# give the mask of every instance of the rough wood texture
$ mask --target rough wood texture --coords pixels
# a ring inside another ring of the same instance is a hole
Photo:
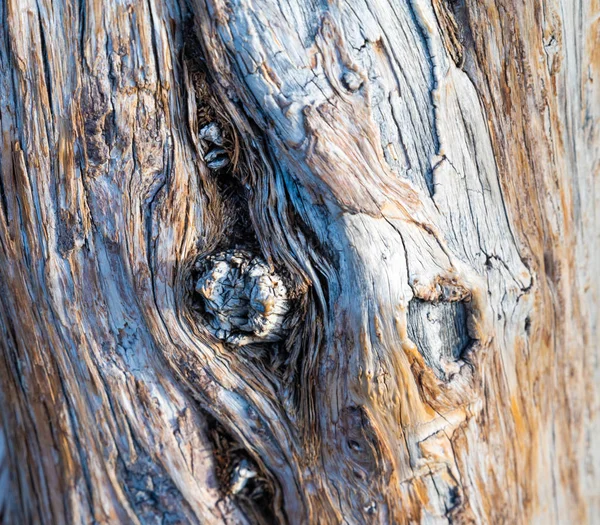
[[[0,515],[4,523],[583,523],[596,521],[600,507],[598,320],[600,125],[600,8],[597,0],[456,0],[350,0],[343,2],[246,0],[134,1],[4,0],[0,2],[0,325],[2,333],[0,368]]]

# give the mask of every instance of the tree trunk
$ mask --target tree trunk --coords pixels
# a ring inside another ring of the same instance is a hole
[[[0,326],[2,330],[0,369],[0,515],[4,523],[394,523],[582,523],[596,521],[600,507],[598,318],[600,127],[600,6],[597,0],[443,0],[314,2],[307,0],[146,0],[2,0],[0,35]]]

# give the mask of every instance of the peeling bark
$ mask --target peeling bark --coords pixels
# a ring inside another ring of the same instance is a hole
[[[126,2],[5,0],[0,3],[0,125],[0,329],[0,517],[3,523],[592,523],[598,511],[599,366],[596,351],[600,249],[597,184],[600,173],[600,7],[595,0],[513,2],[458,0],[311,2],[304,0],[211,0]]]

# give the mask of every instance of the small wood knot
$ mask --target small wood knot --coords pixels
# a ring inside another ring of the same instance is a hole
[[[241,459],[237,465],[235,466],[231,475],[229,492],[233,494],[237,494],[243,490],[246,486],[248,481],[249,480],[257,476],[257,471],[251,464],[249,460],[245,459]]]
[[[240,346],[255,343],[267,343],[279,341],[285,337],[289,330],[287,324],[290,305],[288,298],[288,290],[281,277],[271,270],[262,258],[242,250],[227,250],[207,257],[197,262],[198,278],[195,285],[196,296],[203,308],[209,330],[218,338],[228,343]]]
[[[220,126],[215,122],[211,122],[200,129],[199,136],[202,142],[205,152],[204,159],[210,169],[215,170],[219,170],[226,167],[230,164],[230,160],[228,152],[224,147],[224,143],[223,132]]]
[[[354,92],[359,90],[363,84],[363,80],[360,75],[356,71],[349,70],[344,73],[342,79],[345,87],[350,91]]]

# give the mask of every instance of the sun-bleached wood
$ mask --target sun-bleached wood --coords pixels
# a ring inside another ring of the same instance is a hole
[[[0,34],[0,328],[0,517],[5,523],[594,523],[600,501],[598,321],[600,126],[600,7],[596,0],[554,0],[504,3],[497,0],[352,0],[337,2],[246,0],[134,1],[2,0]]]

